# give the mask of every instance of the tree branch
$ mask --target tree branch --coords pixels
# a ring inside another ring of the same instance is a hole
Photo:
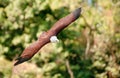
[[[70,78],[74,78],[74,76],[72,71],[70,67],[69,61],[67,59],[65,62],[68,72],[70,76]]]

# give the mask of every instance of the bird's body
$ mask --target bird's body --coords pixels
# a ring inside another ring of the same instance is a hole
[[[51,35],[52,36],[58,36],[56,35],[60,32],[66,27],[73,22],[80,16],[81,8],[79,8],[77,9],[68,15],[66,17],[62,18],[55,23],[52,27],[51,29],[46,32],[42,33],[38,39],[38,40],[33,43],[28,47],[24,50],[20,57],[15,60],[17,60],[15,64],[13,65],[17,65],[32,58],[44,45],[50,42]]]

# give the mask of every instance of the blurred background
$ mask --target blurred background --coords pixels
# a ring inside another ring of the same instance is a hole
[[[120,78],[120,1],[118,0],[0,0],[0,78]],[[50,43],[43,47],[32,59],[20,66],[15,69],[20,71],[16,73],[12,73],[13,61],[21,54],[25,47],[29,46],[32,42],[34,42],[43,31],[47,31],[56,21],[65,16],[79,7],[82,7],[82,13],[81,17],[64,30],[57,36],[60,40],[60,42],[58,43]]]

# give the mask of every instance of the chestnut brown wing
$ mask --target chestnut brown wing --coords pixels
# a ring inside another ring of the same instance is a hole
[[[50,42],[50,38],[51,36],[55,36],[56,35],[60,32],[70,24],[76,20],[80,15],[81,11],[81,8],[79,8],[77,9],[68,15],[66,17],[62,18],[55,23],[49,31],[48,29],[48,31],[41,34],[37,41],[36,41],[26,48],[25,49],[21,55],[21,56],[17,58],[19,59],[16,59],[16,61],[14,65],[17,65],[26,61],[32,58],[44,45]]]

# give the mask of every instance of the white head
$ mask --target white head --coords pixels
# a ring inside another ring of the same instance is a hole
[[[52,43],[59,42],[58,38],[56,37],[58,36],[52,36],[51,35],[50,40]]]

